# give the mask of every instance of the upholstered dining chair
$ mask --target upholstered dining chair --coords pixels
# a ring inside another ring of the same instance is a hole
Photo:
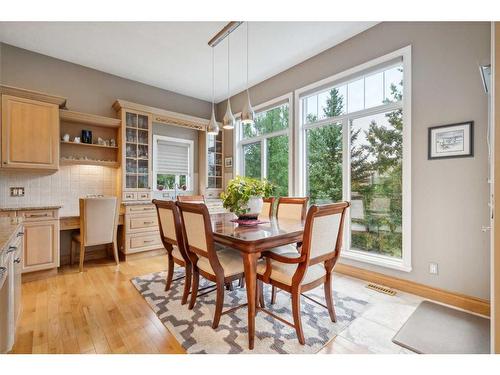
[[[302,293],[313,289],[323,284],[325,294],[326,306],[314,300],[318,304],[327,308],[332,322],[336,322],[336,317],[332,293],[332,271],[339,257],[342,245],[344,223],[346,210],[350,205],[347,201],[320,206],[314,205],[309,208],[306,219],[303,237],[303,242],[299,252],[295,251],[285,254],[279,254],[271,252],[264,253],[265,263],[258,264],[257,271],[258,283],[257,290],[262,289],[262,282],[270,284],[290,293],[291,298],[293,318],[294,322],[288,324],[295,328],[299,342],[303,345],[305,341],[301,323],[300,298]],[[273,316],[273,314],[264,309],[260,309],[264,312]]]
[[[91,198],[80,198],[79,202],[80,218],[80,232],[72,235],[70,255],[70,264],[73,264],[76,250],[76,244],[79,244],[79,271],[83,273],[83,267],[86,247],[99,245],[112,244],[114,258],[117,266],[119,263],[117,244],[117,231],[119,212],[119,200],[115,197],[95,197]]]
[[[197,298],[200,274],[208,280],[216,283],[216,304],[214,318],[212,326],[214,329],[218,327],[221,316],[242,306],[238,306],[222,312],[224,301],[225,285],[241,278],[244,276],[244,267],[242,258],[237,251],[228,248],[218,249],[214,241],[211,222],[207,207],[203,204],[196,204],[184,202],[176,202],[180,209],[183,223],[184,237],[186,241],[186,248],[193,267],[193,278],[191,298],[189,305],[189,309],[193,308]]]
[[[175,264],[181,267],[185,268],[185,275],[180,278],[185,278],[184,285],[184,289],[182,297],[181,304],[186,304],[190,291],[192,275],[192,266],[185,247],[180,212],[178,207],[174,201],[152,200],[156,207],[160,231],[160,236],[163,244],[167,252],[168,264],[165,290],[168,291],[172,285]]]
[[[276,212],[276,216],[278,219],[289,219],[304,220],[306,215],[308,199],[308,197],[279,197]],[[292,252],[296,252],[300,244],[283,246],[272,249],[271,251],[278,254],[284,254]],[[274,304],[276,300],[276,293],[277,291],[275,286],[272,286],[271,299],[271,304]]]
[[[181,202],[200,203],[205,203],[205,199],[203,195],[178,195],[177,197],[177,201]]]
[[[261,212],[259,216],[265,218],[269,218],[273,216],[273,212],[275,199],[274,197],[269,197],[271,198],[263,198],[263,204]]]

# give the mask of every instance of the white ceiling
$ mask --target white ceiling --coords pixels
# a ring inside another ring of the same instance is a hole
[[[211,76],[211,49],[206,43],[228,22],[81,22],[77,23],[61,22],[0,22],[0,41],[19,47],[175,92],[205,100],[211,100],[212,91]],[[376,22],[251,22],[249,30],[249,81],[252,86],[309,58],[373,26]],[[246,83],[246,26],[244,22],[231,36],[230,46],[231,78],[231,95],[244,90]],[[227,97],[227,42],[224,41],[215,48],[215,98],[218,103]]]

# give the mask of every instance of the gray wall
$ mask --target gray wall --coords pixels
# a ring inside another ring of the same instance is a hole
[[[68,98],[67,107],[72,110],[114,117],[115,113],[111,106],[117,98],[132,102],[205,118],[209,118],[211,109],[211,103],[157,88],[71,63],[5,44],[1,44],[0,72],[2,70],[1,83],[18,87],[40,91],[62,96]]]
[[[488,99],[483,90],[477,64],[490,61],[490,23],[434,23],[398,22],[380,24],[342,43],[251,88],[251,96],[254,104],[261,103],[408,45],[412,45],[412,270],[408,273],[346,260],[342,262],[432,286],[489,300],[489,234],[480,232],[481,226],[488,224],[487,152],[486,141]],[[458,122],[472,119],[475,123],[474,157],[470,158],[427,161],[427,129],[431,126]],[[244,97],[241,93],[232,98],[231,104],[235,113],[241,110]],[[225,155],[232,155],[232,131],[226,131]],[[439,266],[439,275],[428,274],[429,262],[437,262]],[[219,118],[223,116],[226,107],[224,102],[217,106]]]

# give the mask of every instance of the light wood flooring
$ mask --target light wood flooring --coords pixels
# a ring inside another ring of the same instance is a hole
[[[23,308],[17,330],[17,335],[13,353],[159,353],[181,354],[186,352],[175,338],[163,325],[137,291],[129,280],[133,277],[166,269],[166,255],[133,259],[122,262],[118,268],[110,261],[86,261],[84,273],[79,273],[77,267],[62,267],[56,276],[36,281],[27,282],[22,284]],[[371,352],[373,348],[363,343],[355,343],[355,339],[348,335],[338,335],[320,352],[329,354],[364,353]],[[339,282],[350,282],[342,277],[338,277]],[[359,281],[361,292],[364,288]]]

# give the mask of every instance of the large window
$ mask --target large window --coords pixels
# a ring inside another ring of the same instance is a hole
[[[409,90],[404,89],[410,84],[409,53],[407,48],[335,77],[329,82],[321,81],[316,88],[312,85],[296,92],[300,113],[297,135],[299,152],[297,164],[298,184],[297,192],[308,195],[312,203],[318,204],[347,200],[352,202],[346,226],[344,256],[405,270],[411,270],[409,231],[410,210],[409,193],[410,185],[409,114]]]
[[[188,140],[155,135],[153,141],[153,186],[154,190],[174,190],[176,184],[178,188],[185,185],[187,190],[191,190],[192,186],[193,166],[193,140]]]
[[[280,98],[276,103],[268,103],[256,111],[255,123],[251,125],[239,123],[237,135],[237,152],[239,161],[237,173],[243,175],[259,179],[266,178],[277,186],[276,196],[289,196],[290,160],[289,152],[290,136],[290,110],[289,99]]]

